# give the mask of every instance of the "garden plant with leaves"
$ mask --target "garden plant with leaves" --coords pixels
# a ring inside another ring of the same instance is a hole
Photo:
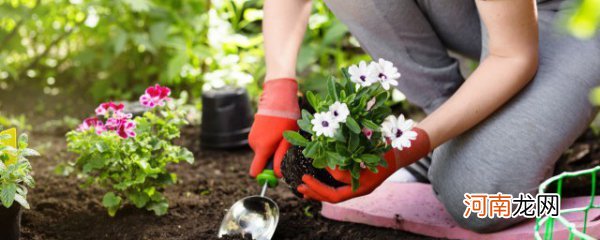
[[[327,82],[327,96],[322,98],[309,91],[305,94],[308,101],[316,113],[312,114],[306,109],[302,110],[302,117],[298,122],[300,129],[310,135],[309,140],[300,133],[292,131],[284,132],[284,138],[294,145],[303,147],[303,155],[312,160],[313,167],[347,170],[351,172],[353,189],[357,188],[361,170],[367,168],[376,174],[378,166],[387,164],[382,155],[391,148],[384,137],[392,139],[392,146],[401,149],[403,139],[394,139],[386,130],[386,122],[391,113],[391,108],[385,104],[390,97],[390,87],[398,84],[396,80],[400,75],[391,62],[381,59],[377,62],[365,63],[364,61],[347,69],[342,69],[343,78],[339,80],[331,77]]]
[[[107,209],[110,216],[114,216],[119,208],[125,204],[130,203],[138,207],[153,211],[157,215],[167,214],[168,202],[163,193],[166,186],[176,183],[177,177],[166,168],[170,164],[184,161],[192,164],[194,160],[193,154],[185,148],[173,144],[173,140],[180,136],[180,127],[186,124],[183,112],[176,109],[166,103],[169,101],[170,89],[156,85],[147,89],[145,94],[140,97],[140,103],[150,109],[142,115],[132,119],[131,114],[123,112],[124,105],[111,102],[101,104],[96,110],[96,116],[84,120],[77,130],[67,133],[68,150],[78,155],[75,162],[61,167],[64,169],[71,168],[86,180],[83,186],[95,185],[99,186],[107,191],[102,198],[102,203]],[[100,118],[106,118],[105,122]]]
[[[19,135],[18,141],[14,141],[16,130],[12,129],[2,132],[0,128],[0,199],[4,207],[7,208],[11,207],[15,201],[25,208],[29,210],[29,204],[27,201],[28,188],[32,188],[35,185],[33,177],[31,175],[32,168],[30,163],[27,158],[31,156],[39,156],[38,152],[32,149],[28,148],[28,138],[26,134]],[[7,132],[11,132],[15,133],[13,136]]]

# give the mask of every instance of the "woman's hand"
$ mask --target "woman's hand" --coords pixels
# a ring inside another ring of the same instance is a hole
[[[267,69],[263,92],[249,137],[249,143],[255,154],[249,172],[250,176],[255,177],[261,173],[269,159],[273,157],[274,163],[274,171],[277,177],[281,177],[280,165],[284,155],[290,145],[282,136],[283,132],[289,130],[294,131],[299,130],[296,121],[300,115],[297,96],[297,84],[295,77],[296,60],[304,34],[306,30],[311,8],[311,1],[305,0],[265,0],[264,9],[263,30],[266,67]]]
[[[248,138],[250,147],[254,150],[255,155],[250,168],[250,175],[255,178],[265,167],[269,159],[273,157],[274,162],[273,166],[276,177],[281,177],[280,165],[285,154],[290,145],[283,137],[283,132],[288,131],[298,131],[297,119],[300,117],[300,111],[298,103],[297,92],[298,86],[295,79],[284,78],[282,79],[275,79],[265,82],[263,88],[263,92],[260,98],[258,109]]]
[[[424,130],[417,128],[412,128],[417,134],[417,138],[411,142],[411,146],[402,150],[392,149],[383,156],[387,163],[388,167],[379,166],[376,174],[367,169],[362,170],[360,176],[358,189],[353,191],[351,185],[351,176],[349,172],[345,170],[333,170],[327,167],[326,169],[337,181],[348,184],[345,186],[334,188],[321,182],[310,175],[304,175],[302,179],[304,183],[296,189],[303,194],[305,199],[309,199],[328,202],[335,203],[371,193],[375,189],[386,179],[398,169],[402,167],[407,166],[425,156],[430,152],[430,144],[428,135]]]

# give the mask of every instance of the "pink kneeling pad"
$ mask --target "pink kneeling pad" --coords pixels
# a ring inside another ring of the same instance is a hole
[[[502,240],[515,239],[534,239],[535,218],[503,231],[494,233],[482,234],[461,228],[452,218],[435,196],[430,184],[389,182],[384,183],[371,194],[353,199],[337,204],[323,203],[321,214],[325,217],[334,220],[359,223],[381,227],[392,228],[423,235],[440,238],[459,239],[494,239]],[[587,235],[600,237],[600,209],[590,209],[588,217]],[[589,197],[577,197],[575,198],[562,198],[562,209],[586,206],[590,201]],[[577,229],[581,229],[583,225],[583,213],[576,212],[564,216],[567,220],[576,225]],[[553,239],[568,239],[569,231],[561,224],[555,223]],[[595,198],[595,204],[600,204],[600,197]]]

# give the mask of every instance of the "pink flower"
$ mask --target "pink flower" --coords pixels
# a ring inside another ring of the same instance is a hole
[[[141,104],[146,107],[153,108],[157,106],[164,106],[165,104],[164,100],[170,100],[169,95],[170,97],[171,90],[167,87],[163,87],[158,84],[154,86],[148,87],[143,95],[139,99]]]
[[[77,130],[80,131],[86,131],[92,128],[94,128],[95,131],[98,135],[107,130],[102,121],[101,121],[96,117],[91,117],[86,119],[85,119],[82,124],[80,124]]]
[[[367,128],[363,128],[362,131],[362,132],[366,138],[370,140],[373,134],[373,131],[372,130]]]
[[[121,119],[115,118],[110,118],[106,121],[106,125],[105,125],[107,129],[113,131],[118,129],[121,124]]]
[[[112,112],[116,115],[121,115],[123,114],[124,104],[120,103],[121,104],[115,104],[115,103],[111,101],[112,102],[108,102],[100,104],[95,110],[96,115],[100,116],[104,116]]]
[[[136,135],[135,131],[136,126],[135,122],[129,120],[121,119],[121,123],[118,128],[117,131],[117,132],[120,137],[125,139],[131,137],[135,137]]]

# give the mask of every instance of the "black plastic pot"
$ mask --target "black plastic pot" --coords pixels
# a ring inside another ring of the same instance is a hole
[[[246,89],[236,88],[233,89],[223,89],[204,92],[202,96],[202,105],[201,143],[203,147],[216,148],[232,148],[245,146],[249,143],[247,139],[253,120],[253,112]]]
[[[6,208],[2,206],[0,208],[0,239],[5,240],[16,240],[20,238],[21,214],[21,207],[18,203],[14,202],[10,208]]]

